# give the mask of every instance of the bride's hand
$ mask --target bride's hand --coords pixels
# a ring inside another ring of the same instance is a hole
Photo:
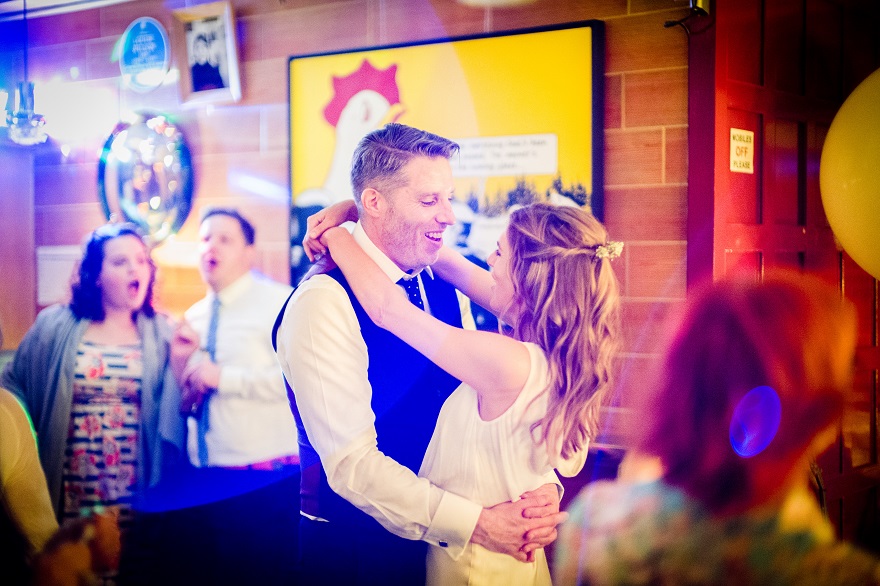
[[[357,210],[354,200],[346,200],[325,208],[310,216],[307,220],[307,228],[302,246],[309,260],[313,263],[319,257],[326,253],[326,246],[321,240],[321,236],[330,228],[338,226],[347,221],[358,221]]]

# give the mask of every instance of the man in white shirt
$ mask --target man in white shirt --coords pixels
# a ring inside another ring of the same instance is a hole
[[[545,545],[555,537],[555,525],[561,520],[554,476],[548,477],[548,497],[540,501],[526,500],[485,509],[416,476],[443,402],[459,383],[397,338],[371,323],[338,270],[310,278],[297,288],[276,323],[275,339],[279,361],[295,396],[302,462],[302,518],[300,522],[300,556],[303,584],[424,584],[426,543],[445,548],[455,558],[471,540],[495,551],[524,557],[520,549],[529,541]],[[458,151],[457,145],[447,139],[400,124],[391,124],[364,137],[355,152],[352,167],[352,183],[360,219],[353,236],[393,281],[406,280],[420,284],[415,302],[440,320],[461,327],[461,317],[454,288],[432,274],[429,265],[437,259],[444,229],[455,221],[450,204],[454,187],[449,159]],[[545,517],[529,518],[537,509]]]
[[[204,212],[200,227],[200,272],[209,289],[206,297],[189,308],[172,341],[172,356],[190,356],[183,370],[176,364],[176,373],[182,392],[182,413],[187,419],[187,448],[194,471],[184,487],[197,505],[179,514],[172,539],[179,539],[186,556],[183,565],[197,573],[179,577],[181,583],[230,584],[291,584],[295,579],[295,555],[298,517],[299,461],[295,424],[290,411],[285,384],[271,344],[272,323],[292,289],[253,272],[255,231],[252,224],[235,209],[215,208]]]

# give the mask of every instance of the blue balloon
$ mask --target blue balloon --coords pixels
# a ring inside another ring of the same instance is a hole
[[[775,390],[768,386],[760,386],[751,390],[740,400],[733,413],[730,425],[730,438],[731,446],[738,455],[747,458],[755,456],[765,450],[776,436],[781,420],[781,402]]]

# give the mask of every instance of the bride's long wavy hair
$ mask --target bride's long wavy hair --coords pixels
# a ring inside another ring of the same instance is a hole
[[[538,344],[548,356],[551,378],[546,416],[536,425],[537,439],[567,458],[583,448],[598,432],[599,411],[612,387],[612,361],[616,353],[620,326],[619,305],[619,285],[608,258],[596,253],[598,248],[607,244],[607,234],[603,225],[584,209],[536,203],[512,212],[507,233],[511,252],[510,271],[515,293],[512,308],[517,318],[511,332],[516,339]]]

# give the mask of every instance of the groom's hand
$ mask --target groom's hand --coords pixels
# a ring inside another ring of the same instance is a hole
[[[471,541],[493,551],[506,554],[524,562],[533,560],[533,550],[550,544],[556,537],[556,526],[567,518],[567,513],[559,512],[559,497],[556,485],[550,484],[529,493],[516,502],[507,502],[483,509],[472,536]]]
[[[539,504],[523,509],[523,516],[527,518],[545,518],[556,519],[562,517],[555,525],[545,525],[526,532],[525,539],[526,543],[521,550],[528,555],[529,561],[533,561],[534,551],[552,543],[558,536],[556,526],[567,518],[567,513],[560,513],[560,496],[559,489],[556,484],[548,483],[537,489],[523,494],[520,499],[536,499]]]

